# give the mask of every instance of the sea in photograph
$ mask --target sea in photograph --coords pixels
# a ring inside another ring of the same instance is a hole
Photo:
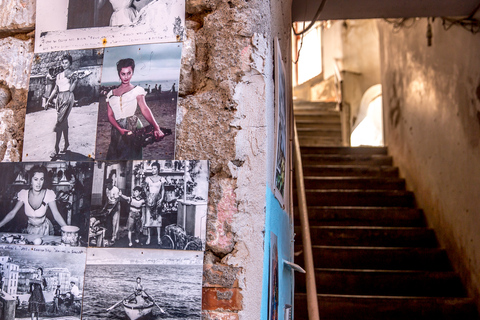
[[[166,313],[162,314],[158,307],[154,307],[151,315],[141,319],[158,320],[180,320],[201,319],[202,274],[203,270],[203,265],[147,265],[143,264],[99,265],[87,265],[86,268],[83,300],[82,319],[94,320],[113,319],[129,319],[126,314],[121,303],[111,311],[107,311],[108,308],[123,300],[133,293],[137,276],[141,277],[143,288]]]

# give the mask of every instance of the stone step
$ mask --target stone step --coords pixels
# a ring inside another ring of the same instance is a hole
[[[373,177],[327,177],[305,176],[304,179],[304,185],[306,189],[327,190],[325,189],[348,190],[405,190],[405,180],[395,177],[391,178]],[[293,187],[296,188],[296,182],[294,181]]]
[[[301,155],[312,154],[325,154],[348,155],[356,155],[360,154],[367,155],[365,154],[371,155],[375,154],[376,155],[387,155],[388,151],[387,147],[343,147],[340,146],[336,147],[309,147],[301,148]]]
[[[303,129],[313,129],[332,130],[336,130],[340,129],[341,131],[341,125],[340,121],[328,122],[322,122],[321,119],[311,118],[313,119],[306,119],[301,121],[297,121],[296,123],[297,127],[297,131],[299,131]]]
[[[333,147],[342,145],[342,139],[340,135],[337,136],[339,137],[313,137],[315,138],[309,137],[299,137],[299,143],[301,147],[323,147],[328,146]]]
[[[323,138],[321,139],[341,136],[341,129],[339,128],[335,128],[337,129],[332,129],[328,130],[324,129],[303,129],[297,130],[298,135],[299,139],[304,139],[306,138],[315,139],[319,137]]]
[[[297,124],[297,125],[301,123],[309,123],[313,121],[318,123],[331,124],[339,124],[341,123],[340,116],[339,114],[326,112],[322,111],[320,111],[314,114],[298,114],[294,116],[294,119]]]
[[[369,165],[392,166],[392,157],[387,155],[379,154],[372,154],[374,155],[366,154],[338,155],[334,154],[307,154],[302,156],[302,165],[310,165],[314,164],[319,165]]]
[[[307,110],[312,109],[316,110],[320,109],[325,110],[330,110],[334,111],[337,107],[337,103],[335,102],[312,101],[301,100],[294,100],[293,103],[294,108],[294,112],[298,110]]]
[[[314,138],[319,136],[324,137],[329,137],[334,136],[341,135],[341,127],[337,127],[335,128],[297,128],[297,133],[299,138]]]
[[[340,119],[341,115],[339,111],[325,109],[314,107],[305,107],[301,108],[294,108],[294,117],[296,118],[300,116],[332,116],[336,117]]]
[[[310,206],[333,206],[337,205],[348,206],[388,207],[406,207],[413,208],[415,204],[413,193],[408,191],[388,190],[306,190],[305,192],[307,204]],[[293,202],[297,204],[297,196],[294,192]]]
[[[399,297],[377,296],[332,295],[331,295],[318,294],[319,314],[321,320],[479,320],[475,304],[471,298],[445,297]],[[295,294],[295,320],[308,319],[306,299],[306,294]]]
[[[403,227],[420,227],[425,226],[424,216],[422,210],[410,208],[400,208],[394,207],[390,208],[360,207],[312,207],[307,207],[309,218],[309,222],[311,226],[319,225],[326,226],[380,226]],[[294,214],[296,227],[300,225],[298,211],[298,207],[295,207]]]
[[[399,172],[397,167],[387,166],[380,166],[358,165],[303,165],[303,172],[304,176],[332,177],[356,177],[360,176],[367,177],[398,177]]]
[[[374,247],[398,247],[435,248],[438,244],[434,231],[428,228],[382,227],[361,227],[339,226],[310,226],[311,243],[315,245],[326,246],[351,246]],[[296,244],[302,244],[301,231],[301,227],[298,226],[294,228],[296,235],[295,240]]]
[[[444,272],[389,270],[356,270],[334,269],[321,269],[319,268],[315,270],[317,293],[324,294],[363,295],[398,296],[414,296],[419,297],[423,296],[436,297],[465,297],[466,293],[464,289],[460,277],[454,272]],[[295,288],[296,292],[306,292],[305,278],[305,274],[299,273],[295,273]]]
[[[446,253],[444,249],[436,248],[410,248],[388,247],[359,247],[322,246],[312,245],[315,268],[346,269],[361,269],[384,270],[418,270],[441,271],[451,271],[452,269]],[[295,262],[303,266],[303,247],[299,245],[295,245],[295,252],[299,253],[295,258]]]

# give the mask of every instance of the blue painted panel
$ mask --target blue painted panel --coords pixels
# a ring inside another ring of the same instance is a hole
[[[289,267],[284,267],[283,260],[293,261],[293,226],[290,221],[289,215],[280,206],[272,191],[267,186],[266,197],[266,214],[265,237],[263,278],[262,289],[261,316],[261,320],[267,320],[269,316],[268,310],[269,298],[270,242],[270,232],[272,232],[277,236],[279,281],[279,293],[278,320],[284,320],[284,308],[286,304],[293,305],[293,273]]]

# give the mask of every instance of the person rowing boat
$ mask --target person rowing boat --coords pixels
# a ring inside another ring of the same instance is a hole
[[[141,283],[141,278],[137,276],[134,292],[127,297],[119,301],[115,304],[107,309],[108,312],[112,310],[119,305],[122,304],[127,315],[131,320],[135,320],[146,315],[150,314],[155,306],[159,308],[161,313],[166,313],[154,300],[148,293],[144,291],[143,286]]]

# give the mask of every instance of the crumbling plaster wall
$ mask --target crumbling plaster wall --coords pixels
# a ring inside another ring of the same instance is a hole
[[[393,32],[392,26],[383,21],[379,21],[384,111],[386,137],[389,150],[411,190],[415,192],[418,206],[424,210],[429,224],[434,227],[441,245],[445,247],[455,268],[459,271],[470,292],[480,306],[480,103],[480,61],[477,56],[480,51],[480,37],[455,26],[447,31],[443,29],[439,18],[433,24],[433,46],[428,47],[426,38],[427,22],[425,18],[416,21],[415,25]]]
[[[184,44],[179,91],[180,96],[177,117],[176,159],[210,159],[211,168],[203,298],[204,319],[260,319],[261,284],[265,215],[265,193],[268,176],[267,159],[273,159],[273,150],[269,151],[273,137],[274,86],[273,81],[273,38],[279,35],[285,62],[290,60],[290,0],[186,0],[186,16],[187,39]],[[0,18],[0,141],[0,158],[4,161],[19,161],[21,153],[28,78],[33,52],[35,0],[3,0]]]

